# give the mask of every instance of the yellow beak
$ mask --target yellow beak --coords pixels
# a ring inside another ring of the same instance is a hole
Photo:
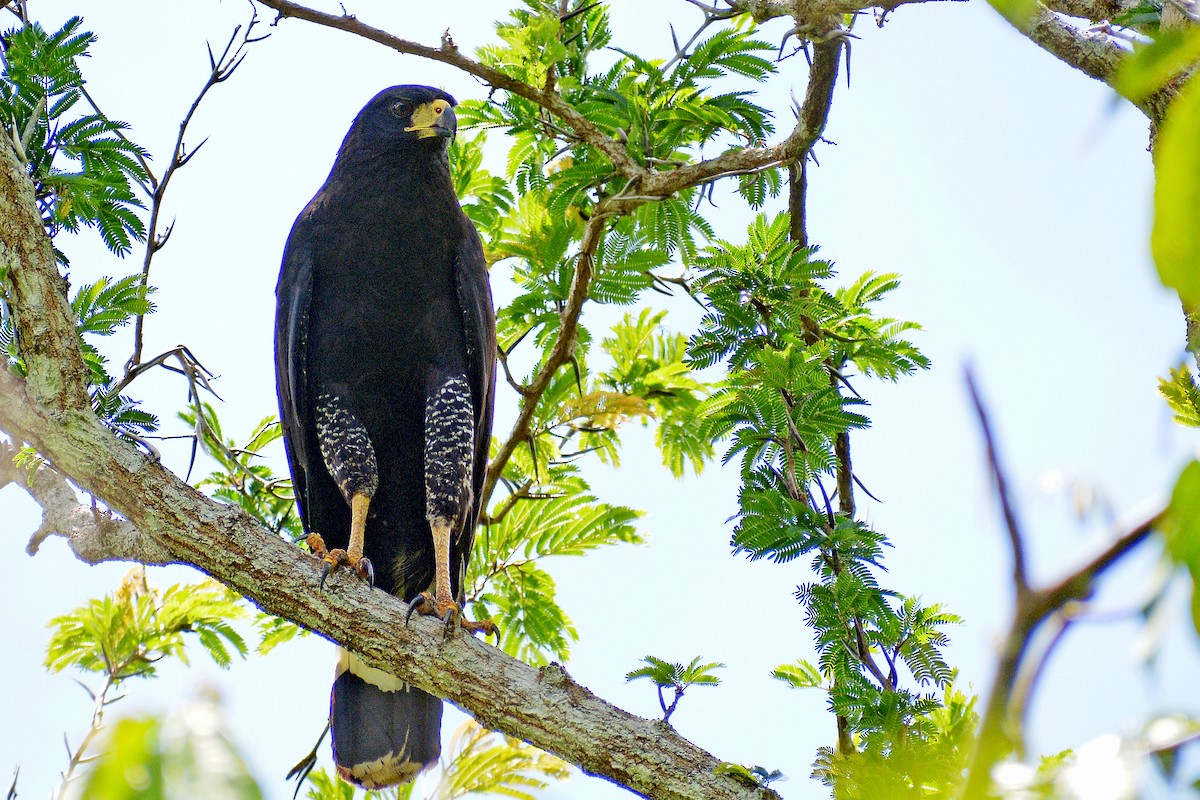
[[[406,131],[418,133],[418,138],[444,137],[449,138],[454,136],[456,129],[456,121],[450,103],[441,99],[418,106],[411,115],[411,126],[405,128]]]

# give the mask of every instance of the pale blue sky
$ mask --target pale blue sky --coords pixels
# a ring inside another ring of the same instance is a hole
[[[905,283],[886,303],[886,312],[925,325],[917,338],[934,369],[893,386],[860,381],[874,426],[853,439],[856,470],[882,504],[859,498],[865,517],[892,539],[884,585],[946,604],[967,620],[953,635],[950,656],[964,683],[985,690],[1010,601],[1008,558],[961,372],[973,362],[988,401],[1031,545],[1034,575],[1049,579],[1101,545],[1102,529],[1080,526],[1037,486],[1048,471],[1067,470],[1101,486],[1121,514],[1164,492],[1196,440],[1173,425],[1155,390],[1156,379],[1183,356],[1183,327],[1178,305],[1158,284],[1147,255],[1151,178],[1145,120],[1103,87],[1053,59],[1014,32],[982,2],[903,6],[880,31],[867,17],[856,25],[850,86],[840,79],[819,165],[810,171],[810,235],[847,281],[866,270],[902,272]],[[652,688],[622,678],[646,653],[681,662],[698,655],[727,663],[722,687],[689,693],[672,720],[682,733],[726,760],[765,765],[789,776],[776,787],[788,798],[821,797],[825,790],[807,778],[815,748],[833,741],[833,722],[819,694],[794,692],[768,677],[772,666],[814,653],[793,588],[809,579],[807,560],[781,566],[730,557],[728,544],[737,491],[736,469],[712,465],[702,478],[676,482],[661,468],[648,433],[630,429],[622,469],[589,464],[585,473],[602,499],[643,508],[649,544],[548,564],[581,637],[568,667],[575,679],[630,711],[652,717],[658,709]],[[239,436],[275,408],[271,346],[273,292],[282,245],[293,219],[323,180],[350,119],[376,90],[395,83],[439,84],[461,99],[485,97],[487,88],[461,73],[301,22],[287,20],[251,51],[239,74],[215,91],[195,119],[189,142],[211,139],[173,186],[165,212],[178,226],[153,267],[160,313],[147,322],[147,353],[186,343],[219,378],[225,431]],[[86,727],[91,703],[67,676],[44,674],[45,620],[115,587],[126,566],[86,567],[55,540],[29,561],[21,549],[37,523],[36,507],[13,486],[0,493],[4,540],[0,579],[10,608],[8,690],[0,696],[0,772],[20,762],[22,794],[48,792],[65,763],[62,734],[76,744]],[[243,3],[96,0],[84,5],[86,26],[101,37],[85,67],[91,94],[164,164],[181,115],[206,74],[205,39],[219,46],[247,15]],[[1068,635],[1040,688],[1031,716],[1034,748],[1051,753],[1109,732],[1132,733],[1152,710],[1200,710],[1194,689],[1198,650],[1181,614],[1153,671],[1142,671],[1131,654],[1139,629],[1129,624],[1082,626]],[[234,730],[270,798],[291,797],[282,774],[307,751],[322,727],[333,669],[332,645],[309,638],[221,673],[197,653],[191,670],[171,669],[154,683],[132,684],[112,714],[171,709],[205,683],[219,683]],[[490,40],[499,2],[362,2],[349,7],[361,19],[410,39],[434,44],[447,26],[465,53]],[[670,54],[669,19],[685,37],[700,15],[682,0],[617,0],[613,10],[616,42],[644,54]],[[138,263],[113,261],[89,234],[67,244],[74,282],[134,272]],[[1114,608],[1135,604],[1153,563],[1150,549],[1103,587]],[[787,60],[761,100],[789,126],[788,92],[803,95],[805,63]],[[185,395],[181,379],[163,373],[133,385],[168,422]],[[740,241],[751,212],[727,198],[710,215],[721,237]],[[618,789],[578,776],[547,797],[617,797]],[[50,28],[81,7],[58,0],[33,0],[33,12]],[[696,320],[691,301],[666,304],[681,331]],[[159,585],[197,577],[190,569],[152,570]],[[503,390],[497,430],[506,431],[515,403]],[[762,36],[779,42],[786,28],[777,21]],[[168,462],[183,469],[185,451],[167,449]]]

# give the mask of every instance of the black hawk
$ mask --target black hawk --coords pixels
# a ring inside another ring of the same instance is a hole
[[[284,439],[303,526],[326,571],[344,564],[388,592],[470,630],[492,630],[490,623],[462,621],[459,609],[486,468],[491,433],[495,362],[495,321],[487,270],[479,236],[459,205],[451,180],[447,145],[456,132],[455,99],[435,88],[407,85],[382,90],[356,115],[326,182],[296,220],[287,241],[277,290],[276,369]],[[340,651],[330,707],[334,757],[340,776],[363,787],[376,788],[409,780],[439,758],[442,701]]]

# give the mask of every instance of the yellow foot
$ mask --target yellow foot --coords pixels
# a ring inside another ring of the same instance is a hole
[[[368,558],[362,557],[354,559],[343,549],[328,550],[320,534],[314,533],[308,536],[306,541],[312,553],[323,562],[320,586],[324,590],[325,581],[334,569],[340,566],[350,567],[362,579],[367,581],[369,585],[374,585],[374,575],[373,566]]]
[[[499,627],[490,620],[473,621],[463,618],[461,608],[455,601],[443,599],[439,600],[432,593],[427,591],[419,594],[409,605],[405,620],[407,625],[413,613],[439,617],[447,626],[447,637],[458,627],[473,634],[481,632],[485,635],[494,635],[499,639]],[[457,625],[452,624],[457,620]]]

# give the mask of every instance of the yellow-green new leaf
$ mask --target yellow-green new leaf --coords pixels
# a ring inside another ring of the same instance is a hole
[[[1161,88],[1169,81],[1200,60],[1200,28],[1188,27],[1163,30],[1158,33],[1150,44],[1137,47],[1132,55],[1123,61],[1114,79],[1114,88],[1133,102],[1139,102]]]
[[[1173,559],[1188,570],[1195,584],[1200,583],[1200,462],[1194,461],[1185,467],[1173,491],[1170,505],[1163,527],[1168,552]],[[1200,633],[1200,593],[1193,585],[1193,623]]]
[[[1200,206],[1200,81],[1192,79],[1184,88],[1173,103],[1163,124],[1156,149],[1156,180],[1154,196],[1155,211],[1151,243],[1155,263],[1163,283],[1178,291],[1186,307],[1193,308],[1200,306],[1200,224],[1196,223]]]

